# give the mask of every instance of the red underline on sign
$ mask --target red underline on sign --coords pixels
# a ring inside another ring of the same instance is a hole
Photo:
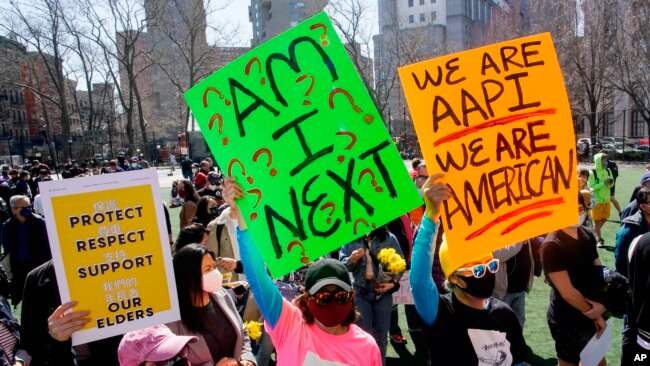
[[[552,215],[553,211],[543,211],[525,217],[517,221],[511,225],[501,232],[501,235],[505,235],[514,230],[523,224],[536,219],[546,217]]]
[[[485,122],[475,126],[466,128],[466,129],[450,134],[435,141],[433,145],[435,147],[457,139],[474,133],[486,128],[490,128],[496,126],[504,125],[518,121],[526,118],[556,113],[556,108],[550,108],[548,109],[543,109],[531,112],[508,116]]]
[[[564,199],[561,197],[555,198],[541,201],[530,204],[519,208],[511,212],[505,214],[498,217],[493,221],[481,228],[472,233],[464,239],[466,240],[470,240],[475,238],[481,235],[488,230],[494,226],[505,221],[515,217],[527,211],[533,210],[539,208],[548,206],[561,204],[565,203]]]

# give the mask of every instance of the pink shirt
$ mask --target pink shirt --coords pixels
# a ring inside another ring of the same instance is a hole
[[[332,335],[320,329],[315,324],[309,325],[304,322],[301,311],[285,299],[283,299],[282,311],[275,328],[270,331],[269,326],[265,321],[265,327],[276,348],[278,366],[286,365],[297,366],[301,365],[318,366],[382,366],[380,351],[373,337],[354,324],[350,325],[347,333],[340,335]]]

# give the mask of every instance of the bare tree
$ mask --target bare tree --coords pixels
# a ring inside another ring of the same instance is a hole
[[[608,74],[613,66],[611,62],[612,36],[616,31],[617,8],[614,0],[583,0],[579,2],[575,0],[541,0],[531,4],[532,31],[535,33],[543,31],[550,31],[552,35],[563,72],[574,116],[579,118],[584,117],[589,121],[592,141],[596,140],[606,115],[603,111],[611,111],[616,101],[613,96],[613,89],[609,81]]]
[[[614,55],[613,59],[615,64],[610,80],[613,85],[628,96],[636,108],[636,111],[646,123],[648,132],[650,129],[650,110],[648,106],[650,102],[650,30],[648,26],[650,19],[650,2],[635,0],[634,1],[622,2],[620,10],[622,15],[619,19],[619,30],[612,45]]]
[[[141,133],[143,143],[147,145],[146,124],[143,113],[143,98],[137,80],[151,66],[146,55],[150,52],[145,32],[147,21],[142,1],[120,0],[105,0],[101,3],[90,0],[86,0],[84,7],[92,28],[89,36],[101,49],[106,66],[106,71],[112,81],[121,87],[116,89],[125,122],[125,130],[129,145],[132,150],[135,146],[135,132],[134,123],[137,123]],[[110,14],[109,18],[104,16],[104,12],[97,10],[102,9]]]
[[[64,45],[67,36],[63,21],[65,17],[63,1],[57,0],[36,0],[26,4],[16,1],[10,0],[10,13],[5,14],[5,21],[2,26],[7,30],[15,32],[23,44],[27,44],[29,48],[35,50],[38,60],[32,60],[33,71],[38,72],[39,64],[43,66],[55,90],[53,96],[41,86],[46,80],[40,80],[37,87],[31,84],[22,85],[38,96],[42,102],[48,101],[55,104],[59,110],[60,132],[64,135],[70,135],[70,126],[68,106],[66,92],[66,80],[63,70],[63,62],[67,55]],[[52,116],[47,116],[45,120],[47,124],[50,135],[58,130],[58,125],[53,126]],[[15,29],[6,29],[8,24],[16,25]],[[44,114],[47,108],[43,108]]]

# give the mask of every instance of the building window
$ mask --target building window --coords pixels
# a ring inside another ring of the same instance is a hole
[[[432,11],[431,14],[431,20],[432,22],[436,20],[437,16],[437,15],[436,11]]]
[[[645,135],[645,128],[644,130],[645,123],[643,120],[641,113],[639,110],[635,110],[632,112],[631,129],[631,136],[634,137],[644,137]]]
[[[413,7],[414,0],[413,2],[413,0],[408,0],[408,7]]]
[[[419,5],[424,5],[425,1],[423,0],[419,0]]]
[[[436,0],[431,0],[430,2],[431,4],[435,4],[436,2]]]
[[[421,22],[425,22],[426,18],[425,20],[425,15],[424,13],[420,13],[419,16],[420,23]]]
[[[612,136],[614,135],[614,131],[615,117],[614,112],[605,112],[604,125],[602,131],[601,130],[602,134],[601,136]]]
[[[414,23],[414,15],[409,15],[409,22],[410,24]]]
[[[305,3],[303,2],[290,2],[289,4],[289,8],[294,9],[301,9],[305,8]]]

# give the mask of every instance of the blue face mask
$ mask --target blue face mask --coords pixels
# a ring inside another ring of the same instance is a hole
[[[30,206],[26,206],[21,209],[20,211],[20,215],[24,217],[29,217],[32,215],[33,211],[31,204]]]

